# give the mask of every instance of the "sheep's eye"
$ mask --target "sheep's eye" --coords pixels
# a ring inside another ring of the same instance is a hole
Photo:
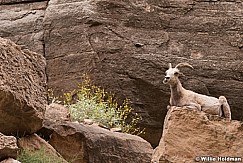
[[[175,71],[174,75],[178,75],[180,73],[176,72]]]

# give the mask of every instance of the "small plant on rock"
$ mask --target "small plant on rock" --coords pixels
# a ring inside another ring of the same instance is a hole
[[[61,102],[58,97],[54,96],[54,90],[50,88],[48,89],[47,90],[47,96],[48,104],[55,103],[61,103]]]
[[[90,119],[95,122],[107,128],[120,128],[122,132],[139,135],[139,134],[144,133],[144,129],[137,127],[138,122],[142,119],[129,105],[129,99],[124,100],[121,105],[118,104],[118,100],[115,98],[113,94],[107,92],[103,89],[99,87],[92,84],[90,78],[85,75],[83,82],[79,85],[79,89],[68,93],[64,93],[65,105],[69,108],[71,120],[82,122],[86,119]]]

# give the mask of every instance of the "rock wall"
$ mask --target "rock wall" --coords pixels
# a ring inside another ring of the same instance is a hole
[[[44,40],[43,36],[44,32],[43,25],[43,21],[45,10],[47,6],[47,1],[36,0],[0,0],[0,37],[9,38],[17,44],[22,46],[22,48],[27,48],[31,50],[40,54],[44,54]]]
[[[163,76],[169,61],[175,64],[184,61],[188,62],[194,66],[195,70],[184,72],[187,76],[182,79],[183,84],[191,89],[218,97],[222,95],[226,96],[232,109],[233,119],[242,119],[242,112],[243,64],[243,24],[242,20],[243,14],[243,5],[241,0],[217,0],[213,1],[197,0],[144,0],[140,1],[136,0],[50,0],[47,6],[47,1],[22,4],[13,4],[14,0],[11,5],[1,5],[0,20],[0,36],[7,37],[18,43],[43,54],[47,59],[48,86],[59,92],[74,89],[79,82],[83,73],[88,72],[97,84],[116,94],[120,98],[129,98],[136,111],[142,114],[144,120],[140,125],[147,128],[145,138],[150,141],[153,145],[157,145],[161,135],[162,122],[165,116],[170,94],[169,88],[162,84]]]

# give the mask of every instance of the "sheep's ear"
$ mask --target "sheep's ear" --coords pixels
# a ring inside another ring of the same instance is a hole
[[[177,64],[175,68],[184,67],[188,67],[192,69],[193,69],[193,66],[189,65],[191,64],[185,63],[180,63],[178,64]]]
[[[172,64],[171,63],[168,64],[170,69],[171,67],[172,69]]]
[[[180,77],[181,76],[186,76],[181,72],[179,72]]]

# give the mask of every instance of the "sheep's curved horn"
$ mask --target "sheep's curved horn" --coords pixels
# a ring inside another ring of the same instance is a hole
[[[171,63],[168,64],[170,69],[171,67],[172,69],[172,64]]]
[[[191,64],[185,63],[180,63],[176,65],[175,68],[184,67],[188,67],[193,69],[193,66],[189,65]]]

